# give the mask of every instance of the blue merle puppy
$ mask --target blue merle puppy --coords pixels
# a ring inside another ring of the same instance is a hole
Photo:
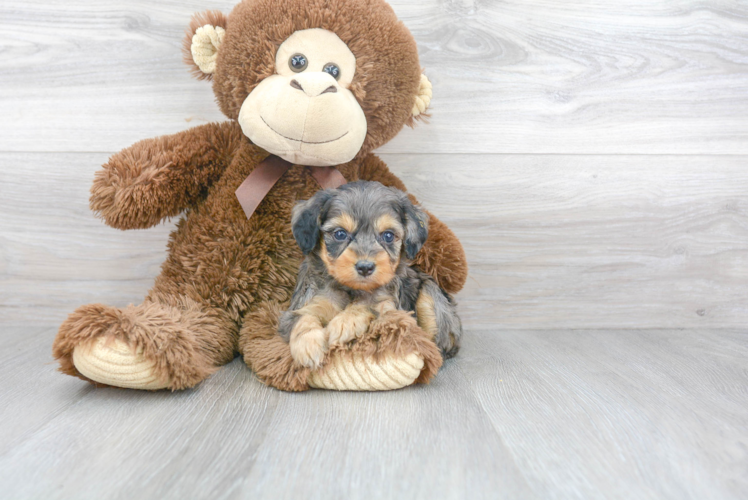
[[[457,353],[462,332],[461,322],[456,313],[453,298],[441,289],[433,278],[410,265],[428,236],[428,216],[402,192],[376,182],[358,181],[333,189],[319,191],[310,200],[299,202],[294,208],[292,218],[293,235],[306,257],[301,266],[289,310],[283,313],[279,322],[279,333],[290,344],[291,354],[298,364],[311,368],[320,368],[329,347],[345,344],[365,335],[371,321],[391,311],[401,310],[414,312],[414,321],[432,337],[444,356],[449,358]]]

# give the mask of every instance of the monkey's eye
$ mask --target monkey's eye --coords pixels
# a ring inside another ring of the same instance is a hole
[[[336,64],[332,63],[328,63],[323,67],[323,71],[329,74],[334,77],[337,81],[340,77],[340,70],[338,66]]]
[[[333,235],[334,239],[338,241],[343,241],[347,238],[348,234],[345,230],[339,229],[333,233]]]
[[[308,64],[307,58],[302,54],[294,54],[289,60],[289,66],[292,71],[297,72],[301,72],[305,70]]]
[[[381,233],[381,236],[384,242],[388,243],[392,243],[394,241],[395,237],[394,233],[393,232],[388,230]]]

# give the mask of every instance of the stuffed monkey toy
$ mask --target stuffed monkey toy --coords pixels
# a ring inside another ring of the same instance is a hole
[[[349,348],[328,353],[324,366],[312,371],[293,362],[288,345],[277,333],[278,317],[290,300],[302,256],[291,232],[291,211],[296,201],[309,199],[320,189],[358,180],[372,180],[405,191],[405,186],[372,151],[423,116],[431,97],[431,84],[422,73],[414,39],[384,0],[244,0],[227,16],[215,11],[194,15],[185,40],[185,58],[198,78],[211,80],[217,102],[229,121],[195,127],[173,135],[144,140],[112,156],[94,178],[89,205],[108,225],[120,229],[143,229],[184,213],[168,243],[168,257],[143,303],[122,308],[93,303],[76,309],[60,327],[52,349],[62,372],[97,384],[147,390],[191,388],[239,354],[263,382],[283,390],[301,391],[311,387],[360,390],[393,389],[429,380],[442,364],[442,356],[433,341],[433,333],[420,319],[416,327],[407,312],[372,321],[367,335]],[[433,276],[444,290],[453,294],[463,287],[468,272],[463,249],[453,233],[430,213],[429,236],[413,264]],[[428,317],[429,310],[419,311],[418,317]]]

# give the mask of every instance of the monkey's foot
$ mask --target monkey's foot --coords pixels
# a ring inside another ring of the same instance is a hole
[[[404,311],[393,311],[383,315],[371,322],[364,336],[344,345],[330,346],[321,367],[312,369],[299,365],[292,354],[293,345],[285,342],[278,333],[278,319],[284,306],[273,301],[261,305],[245,318],[240,334],[239,345],[246,362],[255,372],[260,380],[269,385],[286,391],[304,391],[312,387],[322,389],[360,391],[375,391],[397,389],[414,384],[429,382],[442,365],[441,353],[429,334],[419,328],[412,315]]]
[[[118,387],[145,390],[157,390],[169,387],[171,381],[162,379],[157,374],[155,368],[155,362],[144,357],[142,348],[135,349],[120,339],[114,338],[99,337],[85,344],[80,345],[75,348],[73,354],[73,362],[77,370],[84,376],[95,382]]]
[[[378,391],[398,389],[413,384],[420,375],[424,367],[424,360],[418,353],[411,353],[403,357],[389,356],[376,360],[372,357],[359,354],[352,356],[331,355],[323,369],[311,372],[308,379],[309,386],[314,388],[344,391]]]
[[[231,359],[233,352],[232,322],[219,311],[205,308],[185,297],[174,297],[175,306],[151,301],[121,309],[100,304],[91,304],[79,307],[62,324],[53,344],[53,355],[60,363],[60,370],[64,373],[102,384],[126,388],[151,390],[165,388],[177,390],[193,387]]]

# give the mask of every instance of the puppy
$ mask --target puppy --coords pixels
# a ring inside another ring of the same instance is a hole
[[[321,191],[309,200],[300,202],[294,207],[292,218],[293,235],[306,257],[301,266],[289,310],[283,313],[279,322],[279,334],[290,344],[291,354],[298,364],[311,368],[319,368],[330,347],[344,344],[365,335],[372,320],[395,310],[413,311],[416,324],[432,336],[444,357],[452,357],[458,352],[462,329],[452,298],[440,288],[433,277],[409,265],[428,237],[428,217],[420,208],[412,204],[405,193],[376,182],[357,181],[335,189]]]

